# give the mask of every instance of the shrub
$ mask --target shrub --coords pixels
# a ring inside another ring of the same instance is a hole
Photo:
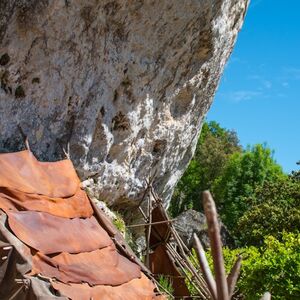
[[[173,287],[171,278],[168,278],[168,277],[164,275],[160,275],[158,281],[161,286],[172,295],[173,295],[174,290]],[[171,299],[171,297],[168,297],[168,299]],[[163,293],[163,290],[162,291]]]
[[[284,232],[282,235],[282,242],[271,236],[266,237],[263,246],[258,248],[253,246],[244,248],[231,250],[225,247],[223,251],[227,274],[229,272],[236,258],[237,254],[242,253],[244,259],[242,265],[241,275],[237,285],[239,290],[247,300],[258,300],[262,296],[264,292],[269,291],[272,295],[272,299],[277,300],[291,300],[300,299],[300,233],[288,233]],[[208,253],[210,263],[212,259]]]
[[[276,163],[272,157],[272,151],[264,145],[259,144],[241,153],[234,153],[227,162],[221,175],[214,181],[212,188],[213,195],[220,213],[222,220],[229,229],[230,230],[234,230],[239,219],[242,215],[252,207],[251,198],[255,193],[256,188],[262,186],[266,180],[274,181],[284,176],[281,167]]]
[[[285,177],[273,182],[268,181],[263,186],[256,189],[255,194],[250,201],[252,208],[245,213],[238,221],[237,225],[235,228],[236,235],[239,235],[241,242],[245,245],[261,245],[263,242],[263,236],[271,235],[280,240],[283,231],[292,232],[297,232],[300,228],[300,182],[287,176]]]

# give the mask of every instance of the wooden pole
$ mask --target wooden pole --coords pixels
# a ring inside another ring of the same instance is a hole
[[[146,223],[147,220],[147,217],[144,212],[143,210],[139,205],[139,210],[141,213]]]
[[[178,247],[179,247],[179,252],[189,268],[194,278],[198,278],[196,279],[200,282],[199,286],[205,295],[206,293],[206,297],[209,297],[210,293],[207,287],[206,283],[202,277],[197,271],[193,265],[190,261],[185,251],[189,252],[188,248],[186,246],[183,242],[179,235],[172,224],[173,223],[169,223],[169,228],[173,237],[176,242]],[[162,207],[162,202],[159,198],[157,194],[155,192],[152,187],[151,187],[150,191],[153,197],[156,202],[162,209],[165,215],[165,219],[169,220],[168,214],[166,212],[163,206]]]
[[[175,220],[168,220],[164,221],[161,221],[149,223],[145,223],[139,224],[128,225],[126,226],[127,228],[140,227],[145,226],[143,227],[150,226],[159,224],[170,223],[174,221]]]
[[[230,300],[233,295],[236,285],[237,281],[239,276],[242,262],[242,256],[240,255],[238,255],[238,257],[229,274],[227,278],[228,289],[229,297]]]
[[[216,283],[211,272],[208,262],[206,258],[205,252],[197,235],[195,233],[194,236],[195,247],[199,262],[203,275],[209,289],[212,299],[217,300],[218,300],[217,296],[217,292]]]
[[[222,251],[222,245],[221,241],[219,223],[218,223],[216,207],[213,199],[209,191],[205,191],[203,194],[203,204],[208,226],[208,232],[213,260],[215,274],[217,289],[217,294],[218,300],[229,300],[228,287],[227,283],[226,278],[224,263]]]
[[[146,252],[146,265],[150,270],[150,242],[151,232],[152,214],[152,202],[151,195],[149,195],[148,202],[148,222],[149,226],[147,226],[147,232],[146,247],[147,245]]]
[[[207,298],[208,295],[207,295],[204,290],[202,293],[201,289],[203,286],[203,284],[202,283],[198,281],[197,284],[189,277],[186,270],[188,270],[191,274],[193,279],[194,278],[195,278],[188,265],[184,259],[180,256],[172,246],[167,244],[166,246],[169,253],[173,258],[178,265],[180,265],[181,268],[185,276],[197,291],[202,297]]]
[[[186,266],[183,261],[184,260],[178,259],[173,251],[175,249],[171,249],[167,247],[167,253],[168,253],[171,258],[172,256],[173,261],[177,263],[177,264],[180,268],[192,286],[196,289],[199,294],[200,295],[204,296],[198,287],[191,279],[188,275],[187,273]]]

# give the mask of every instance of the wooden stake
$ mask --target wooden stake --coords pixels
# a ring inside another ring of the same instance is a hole
[[[207,287],[206,283],[202,277],[197,271],[193,265],[190,261],[186,253],[190,254],[188,249],[184,243],[175,229],[172,223],[169,223],[169,228],[174,239],[175,240],[180,251],[179,251],[183,259],[186,263],[190,270],[190,271],[195,278],[200,282],[199,287],[203,292],[208,297],[210,293]],[[159,198],[155,191],[154,191],[152,187],[151,187],[150,191],[157,204],[158,205],[159,205],[164,213],[167,220],[169,220],[168,214],[166,212],[163,206],[162,207],[162,202]]]
[[[196,289],[200,296],[207,298],[207,295],[205,295],[205,291],[203,294],[200,288],[201,287],[202,287],[201,283],[195,284],[195,283],[188,275],[186,270],[188,270],[192,273],[188,265],[187,265],[185,260],[183,260],[173,247],[167,244],[167,248],[169,252],[169,255],[171,255],[177,264],[178,264],[185,275],[185,276],[189,281],[192,286]]]
[[[226,278],[224,263],[222,251],[222,245],[221,241],[219,223],[218,223],[216,207],[213,199],[209,191],[205,191],[203,194],[203,204],[208,226],[208,233],[210,241],[211,249],[213,260],[215,274],[217,289],[217,294],[218,300],[229,300],[228,289]]]
[[[238,255],[238,257],[229,274],[227,278],[228,290],[229,295],[229,299],[231,299],[232,295],[233,295],[240,272],[242,260],[242,256],[240,255]]]
[[[151,195],[149,195],[148,202],[148,222],[149,226],[147,226],[147,234],[146,247],[147,245],[146,252],[146,265],[150,270],[150,242],[151,232],[152,214],[152,202]]]
[[[205,280],[209,289],[212,299],[217,300],[217,290],[216,283],[211,272],[208,262],[206,258],[205,252],[197,235],[195,233],[194,236],[195,247],[199,262]]]
[[[139,209],[146,223],[147,219],[147,218],[142,208],[139,206]]]

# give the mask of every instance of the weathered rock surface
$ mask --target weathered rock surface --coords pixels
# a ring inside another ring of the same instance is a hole
[[[205,249],[209,249],[210,245],[207,229],[206,216],[202,213],[191,209],[184,212],[177,217],[174,222],[174,226],[182,239],[188,248],[192,248],[193,244],[193,234],[196,233]],[[220,228],[221,239],[224,246],[232,246],[234,242],[227,229],[221,221],[219,222]]]
[[[140,198],[144,187],[144,179],[156,171],[154,185],[158,193],[168,201],[174,186],[186,167],[192,155],[203,119],[211,103],[226,61],[231,52],[246,11],[248,0],[191,0],[187,1],[145,0],[1,0],[0,5],[0,133],[0,151],[14,151],[22,148],[22,139],[18,124],[28,136],[32,150],[41,160],[55,160],[63,157],[62,148],[70,148],[71,157],[83,181],[93,195],[112,204],[118,204]]]

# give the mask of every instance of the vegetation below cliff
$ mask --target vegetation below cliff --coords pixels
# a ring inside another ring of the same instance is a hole
[[[179,182],[173,196],[169,210],[173,217],[190,208],[202,211],[200,199],[201,192],[207,189],[211,190],[217,205],[222,222],[227,226],[235,240],[235,249],[225,249],[225,258],[229,268],[238,253],[244,253],[245,260],[243,265],[241,278],[238,286],[240,294],[247,299],[256,299],[266,290],[271,291],[273,299],[300,299],[300,246],[299,242],[300,214],[300,189],[299,170],[286,175],[273,158],[273,153],[266,145],[258,144],[244,149],[240,146],[237,134],[233,131],[223,129],[216,121],[204,124],[194,157],[184,175]]]

